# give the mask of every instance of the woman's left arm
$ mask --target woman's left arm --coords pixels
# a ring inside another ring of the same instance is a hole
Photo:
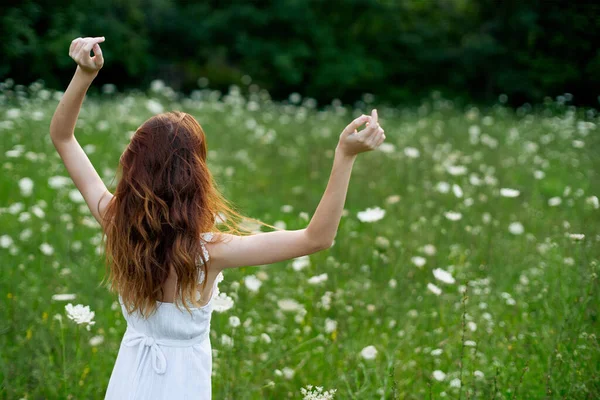
[[[87,156],[74,136],[74,129],[87,90],[103,65],[103,58],[99,43],[104,41],[103,37],[98,38],[77,38],[71,44],[69,55],[78,63],[76,71],[67,89],[61,99],[55,112],[50,125],[50,134],[52,141],[76,187],[81,193],[94,217],[102,225],[102,217],[104,209],[113,196],[108,190]],[[90,57],[90,52],[93,48],[95,57]]]

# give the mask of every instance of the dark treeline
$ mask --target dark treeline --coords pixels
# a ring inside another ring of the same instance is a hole
[[[3,1],[0,7],[0,80],[10,78],[23,85],[41,78],[48,87],[63,89],[74,71],[74,62],[67,56],[71,39],[81,36],[106,36],[102,46],[106,62],[97,83],[114,83],[120,90],[146,86],[154,79],[162,79],[175,89],[186,92],[198,88],[198,77],[207,77],[211,88],[225,90],[232,82],[243,86],[241,78],[246,74],[278,100],[294,92],[317,99],[321,104],[336,98],[352,103],[361,93],[376,93],[378,100],[399,103],[415,101],[437,89],[446,97],[482,102],[495,101],[502,93],[513,106],[571,92],[575,103],[597,106],[600,93],[600,52],[599,48],[600,4],[593,2],[546,0],[322,0],[219,1],[117,0]]]

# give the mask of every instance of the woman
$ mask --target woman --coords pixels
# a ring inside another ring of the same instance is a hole
[[[242,234],[234,218],[240,217],[217,190],[206,164],[207,146],[204,130],[190,114],[176,111],[152,116],[137,129],[119,162],[120,180],[113,195],[109,192],[74,136],[74,128],[86,91],[104,64],[100,43],[104,42],[104,36],[73,39],[69,54],[77,64],[76,72],[57,108],[50,126],[50,136],[71,177],[106,236],[106,259],[111,291],[117,292],[127,326],[106,393],[106,399],[211,399],[212,354],[209,334],[213,299],[218,292],[218,282],[223,279],[222,271],[229,268],[270,264],[314,253],[332,245],[341,217],[353,164],[357,154],[377,148],[385,138],[383,129],[379,126],[377,112],[356,118],[341,133],[336,149],[331,175],[324,194],[308,226],[304,229]],[[214,229],[217,215],[226,229],[222,232]],[[357,131],[366,122],[367,128]]]

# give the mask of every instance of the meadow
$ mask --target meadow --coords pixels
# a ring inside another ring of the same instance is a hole
[[[215,399],[458,399],[594,399],[600,397],[599,291],[600,227],[600,139],[597,110],[571,106],[568,94],[536,106],[506,107],[504,97],[491,107],[459,106],[435,93],[418,106],[402,108],[376,106],[387,139],[378,150],[357,156],[343,215],[334,245],[328,250],[282,263],[226,270],[210,328],[213,351],[213,395]],[[105,275],[101,231],[69,177],[49,138],[49,124],[62,92],[50,91],[38,82],[26,87],[7,81],[0,85],[0,260],[0,399],[102,399],[126,326],[115,296],[99,283]],[[339,134],[353,118],[376,107],[370,93],[349,107],[336,101],[322,107],[294,92],[285,102],[273,102],[268,93],[254,85],[232,86],[226,94],[205,87],[184,98],[158,80],[147,90],[119,94],[111,84],[84,101],[75,133],[103,180],[113,190],[118,159],[136,128],[154,113],[177,109],[193,114],[207,133],[209,165],[223,194],[244,214],[288,230],[306,227],[326,187]],[[79,324],[67,317],[66,304],[90,306],[94,324]],[[307,395],[305,388],[336,392]]]

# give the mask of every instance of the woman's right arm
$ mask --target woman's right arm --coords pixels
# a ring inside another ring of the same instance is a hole
[[[236,267],[269,264],[313,253],[331,247],[338,228],[346,197],[352,168],[356,157],[359,153],[375,149],[382,143],[385,138],[384,132],[378,123],[377,113],[374,109],[371,116],[362,115],[350,123],[343,131],[340,136],[340,140],[336,148],[332,170],[325,192],[307,228],[296,230],[286,230],[262,233],[248,236],[240,236],[228,234],[220,234],[227,236],[226,241],[207,244],[207,250],[210,254],[210,266],[219,270]],[[360,132],[356,129],[369,120],[368,127]]]

